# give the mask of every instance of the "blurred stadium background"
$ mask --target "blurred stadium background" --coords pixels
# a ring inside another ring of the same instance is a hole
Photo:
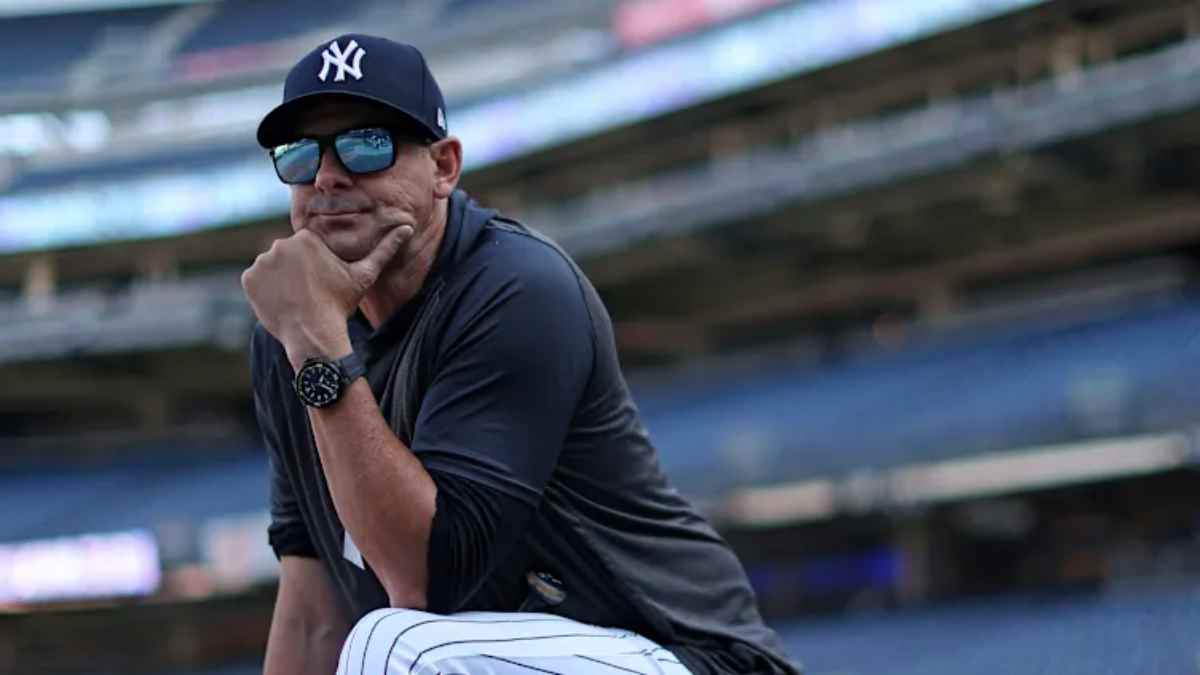
[[[286,193],[251,136],[259,116],[277,100],[286,67],[318,42],[349,29],[385,34],[423,47],[450,100],[449,126],[466,144],[467,190],[560,240],[582,263],[611,308],[626,370],[668,471],[736,546],[760,594],[763,611],[810,674],[1193,673],[1200,671],[1200,471],[1200,2],[1177,0],[344,0],[8,0],[0,5],[0,673],[246,674],[260,672],[277,567],[266,542],[266,460],[252,414],[246,352],[252,323],[238,276],[267,242],[286,233]]]

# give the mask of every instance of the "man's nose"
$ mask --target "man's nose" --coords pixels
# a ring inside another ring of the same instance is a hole
[[[314,185],[319,190],[326,191],[338,188],[348,187],[352,182],[351,176],[342,164],[334,148],[328,147],[323,150]]]

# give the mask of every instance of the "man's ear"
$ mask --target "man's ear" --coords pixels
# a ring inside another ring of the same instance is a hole
[[[456,188],[462,172],[462,144],[456,136],[450,136],[434,143],[429,146],[430,155],[435,164],[434,191],[436,196],[443,199],[448,198]]]

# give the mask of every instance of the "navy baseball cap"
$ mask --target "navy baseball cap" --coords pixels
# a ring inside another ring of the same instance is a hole
[[[266,149],[294,140],[297,113],[321,97],[332,96],[351,97],[375,102],[393,110],[413,124],[415,129],[433,139],[444,139],[447,134],[444,99],[422,53],[413,46],[374,36],[359,34],[345,34],[321,45],[306,55],[289,71],[285,83],[282,103],[264,117],[257,130],[257,142]]]

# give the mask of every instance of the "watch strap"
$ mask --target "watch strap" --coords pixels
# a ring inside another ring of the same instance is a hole
[[[343,386],[347,386],[360,377],[365,376],[367,371],[366,366],[361,357],[355,351],[351,351],[348,355],[335,360],[341,374],[341,379]]]

